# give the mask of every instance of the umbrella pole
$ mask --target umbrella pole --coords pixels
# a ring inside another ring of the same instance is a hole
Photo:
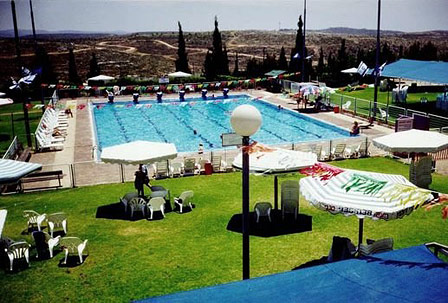
[[[276,174],[274,177],[274,209],[277,210],[278,210],[278,178]]]
[[[364,218],[359,218],[359,228],[358,245],[358,254],[359,256],[360,248],[361,243],[362,245],[363,233],[363,226]]]

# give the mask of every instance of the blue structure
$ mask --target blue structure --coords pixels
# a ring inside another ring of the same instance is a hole
[[[421,81],[440,84],[448,84],[448,62],[426,61],[413,60],[405,59],[401,59],[397,61],[392,63],[385,66],[381,74],[382,77],[398,78],[412,80]]]
[[[448,296],[448,265],[436,257],[425,245],[412,247],[378,254],[360,259],[351,259],[303,269],[236,282],[146,299],[140,302],[271,302],[275,303],[300,302],[427,302],[447,302]]]

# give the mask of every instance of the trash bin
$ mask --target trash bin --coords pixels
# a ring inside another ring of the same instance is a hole
[[[211,163],[205,163],[204,166],[204,171],[205,175],[211,175],[213,171],[213,168]]]
[[[339,113],[340,111],[339,106],[334,106],[334,113]]]

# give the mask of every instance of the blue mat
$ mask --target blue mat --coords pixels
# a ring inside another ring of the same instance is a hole
[[[139,302],[273,302],[277,303],[296,302],[369,302],[377,301],[382,302],[448,302],[448,265],[437,258],[423,245],[374,255],[360,259],[352,259],[294,271],[220,285],[162,296],[145,299]]]

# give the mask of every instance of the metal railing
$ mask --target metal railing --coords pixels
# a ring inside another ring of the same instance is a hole
[[[19,142],[17,136],[15,136],[12,141],[10,145],[4,154],[2,158],[3,159],[13,159],[14,155],[16,154],[18,149],[19,149]]]

